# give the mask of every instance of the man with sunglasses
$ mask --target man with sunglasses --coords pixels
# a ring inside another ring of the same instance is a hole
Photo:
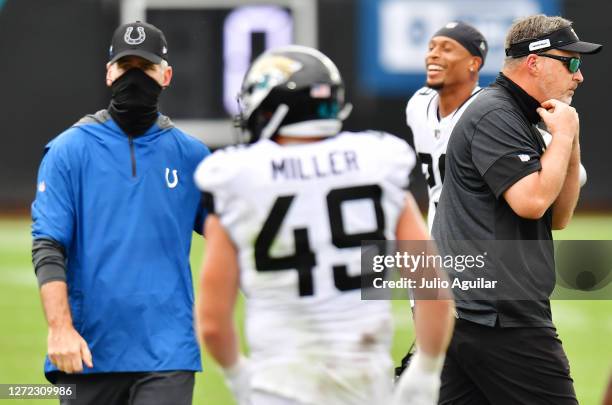
[[[465,111],[455,126],[447,147],[445,180],[433,225],[432,233],[443,255],[459,256],[468,252],[485,252],[485,266],[477,272],[447,269],[453,281],[473,282],[480,277],[498,281],[500,287],[489,289],[454,289],[458,319],[442,373],[440,404],[577,404],[567,358],[553,324],[549,298],[555,283],[552,230],[565,228],[572,216],[579,196],[580,149],[578,113],[570,106],[575,90],[585,80],[580,70],[582,55],[600,52],[602,45],[580,41],[569,21],[560,17],[537,15],[518,20],[511,27],[506,39],[506,59],[501,73],[493,84],[481,92]]]

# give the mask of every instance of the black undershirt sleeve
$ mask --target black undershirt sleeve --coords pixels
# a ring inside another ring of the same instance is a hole
[[[203,191],[205,192],[202,192],[202,201],[201,203],[207,213],[214,214],[216,214],[215,209],[215,203],[213,194],[207,191]]]
[[[203,235],[203,230],[206,217],[208,213],[205,203],[203,194],[201,194],[197,212],[194,224],[193,230],[200,235]]]
[[[32,260],[39,287],[50,281],[66,281],[65,253],[63,247],[57,241],[50,239],[34,239],[32,246]]]

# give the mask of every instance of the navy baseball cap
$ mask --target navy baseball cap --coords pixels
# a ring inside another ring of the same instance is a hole
[[[512,44],[505,51],[507,57],[518,58],[534,53],[539,53],[551,49],[557,49],[575,52],[582,54],[594,54],[601,51],[603,45],[589,42],[580,41],[572,26],[568,26],[554,31],[545,35],[535,38],[528,39],[517,43]]]
[[[126,56],[139,56],[155,64],[160,64],[162,60],[167,60],[167,54],[168,52],[166,39],[162,31],[151,24],[138,21],[122,25],[115,30],[109,51],[109,63],[114,63],[119,59]]]

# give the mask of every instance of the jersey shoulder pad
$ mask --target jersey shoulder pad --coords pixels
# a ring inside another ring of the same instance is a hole
[[[407,141],[397,136],[387,133],[383,133],[381,138],[389,152],[401,155],[405,155],[414,156],[415,155],[414,151]]]
[[[397,166],[412,170],[416,162],[416,156],[413,149],[406,140],[392,134],[382,131],[366,131],[363,133],[370,136],[373,143],[374,143],[369,150],[373,151],[377,151],[380,156],[381,161]]]
[[[433,99],[437,96],[437,92],[432,89],[427,87],[423,87],[415,92],[408,102],[406,108],[406,121],[408,126],[412,126],[411,124],[413,121],[415,116],[427,116],[427,110]]]
[[[205,157],[203,161],[199,164],[194,174],[194,179],[197,185],[200,190],[213,192],[221,188],[227,188],[234,179],[238,178],[244,166],[243,162],[246,149],[240,146],[231,146],[216,151]]]
[[[381,139],[383,146],[380,150],[381,152],[380,161],[385,163],[386,169],[386,178],[392,183],[403,189],[407,189],[409,184],[409,177],[416,164],[416,155],[412,147],[405,140],[391,134],[386,133]]]

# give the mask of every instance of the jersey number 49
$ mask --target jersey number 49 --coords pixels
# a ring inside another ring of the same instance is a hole
[[[338,248],[352,248],[361,246],[362,240],[384,240],[384,214],[381,202],[382,191],[379,185],[367,185],[330,190],[326,197],[327,209],[333,245]],[[257,271],[278,271],[294,269],[298,272],[299,296],[314,296],[313,270],[317,262],[315,253],[311,249],[309,238],[308,227],[293,229],[295,249],[293,254],[281,257],[271,257],[269,251],[296,196],[292,195],[278,197],[275,202],[255,242],[255,262]],[[371,200],[375,211],[376,229],[370,232],[348,234],[345,229],[341,206],[344,202],[354,200]],[[361,276],[349,276],[346,265],[338,264],[332,267],[335,287],[341,291],[358,289],[361,284]]]

